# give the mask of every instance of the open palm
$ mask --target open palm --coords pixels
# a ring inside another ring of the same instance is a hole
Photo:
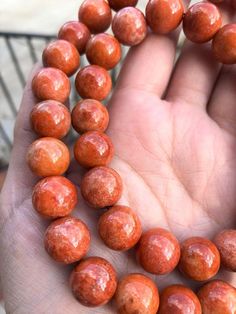
[[[213,59],[210,52],[210,46],[185,45],[179,60],[173,71],[176,42],[175,38],[150,35],[141,45],[131,50],[125,62],[115,91],[109,105],[110,115],[110,124],[108,132],[112,139],[116,150],[115,158],[111,164],[123,177],[124,189],[120,204],[127,205],[136,210],[141,219],[144,231],[152,227],[163,227],[172,231],[180,241],[188,237],[198,235],[211,238],[221,229],[235,227],[236,195],[236,130],[235,83],[236,73],[234,67],[220,67]],[[51,313],[55,314],[66,313],[112,313],[116,311],[109,305],[95,310],[87,309],[79,304],[73,297],[68,287],[68,277],[72,267],[57,264],[48,257],[43,248],[43,236],[47,223],[32,210],[31,197],[32,189],[37,179],[29,170],[25,162],[25,153],[29,144],[34,140],[35,136],[30,129],[28,115],[35,102],[28,81],[16,127],[15,142],[7,178],[2,194],[1,213],[1,237],[0,241],[1,257],[0,263],[3,288],[8,313]],[[131,272],[143,272],[135,261],[134,252],[120,253],[112,251],[105,247],[97,235],[96,224],[100,212],[88,208],[80,197],[79,205],[73,214],[86,222],[90,228],[93,236],[89,255],[97,255],[107,258],[115,267],[119,275]],[[157,284],[161,288],[169,284],[181,282],[194,286],[176,272],[173,274],[155,277]],[[67,176],[79,186],[82,172],[77,165],[73,165]],[[236,285],[236,277],[223,271],[220,276]]]

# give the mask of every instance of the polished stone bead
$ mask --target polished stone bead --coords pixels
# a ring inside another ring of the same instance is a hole
[[[66,172],[69,166],[70,160],[70,156],[69,151],[66,145],[61,141],[57,139],[50,137],[43,137],[33,142],[30,146],[27,153],[27,161],[30,168],[36,175],[44,177],[61,175]]]
[[[204,281],[209,279],[213,277],[218,273],[220,265],[220,256],[219,252],[214,243],[207,239],[199,237],[193,237],[184,241],[181,245],[181,256],[179,265],[179,269],[188,277],[194,280],[199,281]]]
[[[137,259],[141,266],[148,272],[158,275],[162,275],[167,274],[173,271],[177,265],[179,261],[180,255],[180,246],[178,241],[172,233],[167,230],[160,228],[155,228],[144,232],[139,242],[137,249]]]
[[[70,92],[70,82],[68,78],[65,73],[58,69],[48,67],[50,68],[44,68],[39,71],[34,77],[32,81],[32,89],[35,96],[36,97],[40,100],[55,100],[63,103],[68,99]]]
[[[119,281],[117,289],[115,296],[115,301],[118,313],[121,314],[156,314],[159,306],[159,295],[157,287],[153,281],[148,277],[142,274],[135,273],[133,274],[129,274],[125,276]]]
[[[87,26],[84,24],[80,22],[76,21],[70,21],[66,23],[60,28],[58,35],[58,38],[61,39],[68,41],[76,47],[78,51],[81,55],[85,53],[87,43],[91,36],[90,32]]]
[[[113,10],[118,11],[124,8],[125,7],[131,7],[131,6],[135,7],[138,2],[138,0],[108,0],[110,6]]]
[[[103,104],[98,101],[91,99],[86,99],[78,102],[72,111],[72,125],[75,130],[79,133],[82,134],[89,131],[98,131],[103,132],[107,129],[109,122],[109,114],[106,108]]]
[[[119,174],[113,169],[108,167],[96,167],[87,172],[82,179],[81,186],[81,192],[83,197],[91,207],[98,208],[102,208],[112,206],[120,199],[123,187],[121,178]]]
[[[32,202],[35,209],[39,214],[46,218],[54,218],[63,217],[69,215],[76,205],[78,201],[77,190],[75,185],[70,181],[66,178],[61,176],[52,176],[43,179],[39,181],[36,185],[33,190],[32,198]]]
[[[60,139],[64,137],[69,131],[71,124],[71,117],[70,112],[66,106],[59,102],[52,100],[46,100],[35,105],[32,110],[30,118],[33,130],[39,135],[43,137],[52,137]]]
[[[126,206],[117,205],[112,207],[100,217],[98,224],[98,231],[100,236],[103,241],[109,248],[114,250],[123,251],[128,250],[135,246],[141,237],[142,231],[141,223],[136,213],[130,208]]]
[[[85,256],[89,249],[90,243],[90,233],[87,227],[84,222],[79,219],[71,217],[65,217],[56,220],[50,224],[45,233],[44,242],[45,248],[47,252],[55,261],[67,264],[70,264],[80,260]]]
[[[126,7],[117,12],[113,19],[112,25],[112,29],[115,36],[119,41],[122,44],[129,46],[133,46],[137,45],[142,42],[145,38],[147,34],[147,27],[145,18],[142,12],[136,8],[130,7]]]
[[[113,296],[115,292],[117,285],[116,272],[112,265],[106,260],[100,257],[89,257],[78,264],[74,269],[70,277],[70,284],[74,295],[80,303],[85,306],[92,307],[100,306],[108,303]]]

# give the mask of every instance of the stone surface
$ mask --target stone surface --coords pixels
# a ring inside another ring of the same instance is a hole
[[[138,2],[138,0],[108,0],[108,2],[110,6],[113,10],[118,11],[125,7],[127,7],[136,6]]]

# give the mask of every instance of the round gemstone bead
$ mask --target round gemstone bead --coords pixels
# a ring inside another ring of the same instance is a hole
[[[202,313],[201,309],[201,305],[199,300],[195,293],[190,289],[182,285],[171,285],[163,290],[160,296],[160,303],[159,312],[157,313],[164,314],[170,314],[174,313],[183,314],[200,314]]]
[[[39,103],[34,106],[30,117],[33,130],[39,135],[43,137],[54,137],[59,139],[64,137],[69,131],[71,123],[71,117],[70,112],[66,106],[59,102],[52,100],[48,100]]]
[[[111,208],[100,217],[98,224],[98,228],[99,234],[103,241],[110,249],[123,251],[131,249],[132,247],[136,245],[140,238],[142,233],[142,229],[140,221],[137,215],[130,207],[117,205]]]
[[[109,302],[109,301],[113,296],[115,292],[117,285],[116,273],[112,265],[106,260],[100,257],[89,257],[78,264],[74,269],[71,275],[70,280],[70,284],[74,295],[82,305],[90,307],[94,307],[103,305]]]
[[[151,279],[146,276],[142,274],[129,274],[124,277],[119,281],[115,297],[116,306],[119,314],[135,314],[133,313],[142,314],[156,314],[159,306],[159,295],[158,290],[155,284]]]
[[[27,153],[27,161],[30,168],[36,175],[44,177],[61,175],[66,172],[69,166],[70,160],[70,156],[69,151],[66,145],[61,141],[57,139],[49,137],[43,137],[33,142],[30,146]]]
[[[158,275],[163,275],[169,273],[174,270],[177,265],[179,261],[180,255],[180,246],[178,241],[173,234],[166,230],[161,228],[155,228],[147,231],[143,234],[139,242],[137,250],[137,259],[141,266],[148,272]]]
[[[43,100],[55,100],[63,103],[68,99],[70,92],[70,82],[68,78],[65,73],[58,69],[48,67],[50,68],[44,68],[39,71],[34,77],[32,81],[32,89],[34,94],[38,99]]]
[[[184,6],[182,0],[150,0],[146,7],[146,15],[147,23],[153,32],[160,34],[166,34],[174,30],[178,27],[182,20],[184,12]]]
[[[111,160],[114,154],[114,148],[112,143],[109,137],[105,134],[101,132],[95,131],[89,131],[80,136],[75,143],[74,150],[74,155],[76,160],[82,167],[89,168],[100,166],[106,166]]]
[[[218,61],[224,64],[235,64],[236,62],[236,24],[229,24],[224,26],[218,31],[213,40],[212,45],[213,54]]]
[[[180,270],[187,276],[192,279],[198,281],[204,281],[209,279],[216,275],[219,269],[220,265],[220,255],[218,250],[214,244],[207,239],[199,237],[193,237],[184,241],[181,245],[181,256],[179,266]]]
[[[38,213],[47,218],[54,218],[63,217],[69,215],[76,205],[78,201],[77,190],[74,184],[66,178],[61,176],[51,176],[53,177],[48,177],[41,180],[37,183],[33,190],[32,198],[32,202],[35,209]]]
[[[118,11],[124,8],[125,7],[133,7],[131,6],[135,7],[138,2],[138,0],[108,0],[110,6],[113,10]]]
[[[91,99],[86,99],[78,102],[74,108],[72,112],[72,125],[75,130],[79,133],[81,134],[90,131],[98,131],[103,132],[107,129],[109,122],[109,116],[108,112],[106,108],[103,104],[98,101]]]
[[[67,76],[71,76],[72,75],[76,72],[79,67],[80,63],[80,56],[75,46],[69,42],[64,40],[57,40],[52,42],[44,49],[42,57],[43,63],[45,67],[50,67],[57,68],[64,72]]]
[[[147,34],[147,27],[145,18],[142,12],[136,8],[130,7],[126,7],[117,12],[113,19],[112,25],[112,29],[115,36],[119,41],[121,43],[125,45],[132,46],[137,45],[142,42],[145,38]]]
[[[184,16],[183,23],[183,30],[187,38],[191,41],[197,43],[203,43],[211,40],[220,28],[222,23],[222,19],[221,14],[218,8],[214,4],[207,2],[201,2],[193,5],[189,8]]]
[[[102,33],[103,34],[98,34],[91,38],[88,43],[86,49],[86,54],[87,58],[90,63],[91,64],[98,65],[108,70],[109,70],[115,67],[119,62],[121,58],[121,48],[120,44],[116,38],[115,37],[108,34]]]
[[[85,0],[80,7],[79,12],[79,20],[86,25],[93,34],[101,33],[107,30],[111,24],[112,16],[111,10],[108,4],[105,0]]]
[[[223,281],[218,280],[214,280],[204,285],[199,291],[198,295],[202,308],[202,313],[207,314],[234,314],[236,311],[236,290],[234,287]]]
[[[81,55],[85,53],[87,43],[90,38],[91,35],[89,30],[86,25],[77,21],[70,21],[66,23],[60,28],[58,35],[58,38],[61,39],[65,40],[69,42],[75,46]]]
[[[76,77],[75,83],[76,89],[79,94],[82,98],[89,98],[101,101],[102,100],[103,100],[107,97],[110,92],[112,87],[112,83],[111,78],[108,72],[103,68],[99,66],[95,65],[91,65],[85,67],[79,71]]]
[[[81,192],[83,197],[91,207],[98,208],[102,208],[112,206],[120,199],[122,191],[122,181],[120,176],[114,169],[106,167],[96,167],[87,172],[83,178],[81,184]]]
[[[85,256],[88,251],[90,244],[90,233],[86,225],[79,219],[71,217],[65,217],[56,220],[50,224],[46,231],[44,239],[44,243],[46,251],[52,258],[58,262],[69,264],[78,261]]]
[[[218,249],[220,253],[221,259],[221,265],[225,267],[227,269],[231,271],[236,272],[236,230],[231,229],[227,230],[224,230],[217,234],[214,240],[214,242]]]

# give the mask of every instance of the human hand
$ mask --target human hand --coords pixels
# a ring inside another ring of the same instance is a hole
[[[139,214],[144,230],[154,227],[163,227],[172,231],[180,241],[188,237],[197,235],[211,238],[219,231],[225,228],[235,228],[236,180],[236,137],[235,80],[236,74],[234,66],[221,68],[212,57],[209,45],[200,45],[186,44],[173,71],[176,48],[176,37],[150,35],[139,47],[132,48],[125,62],[115,91],[108,107],[110,112],[110,123],[108,133],[114,143],[116,154],[111,166],[119,172],[124,181],[124,192],[119,203],[133,208]],[[0,269],[7,312],[19,314],[32,313],[88,313],[95,312],[80,305],[73,297],[68,287],[68,277],[72,266],[57,265],[45,252],[43,246],[43,235],[48,222],[39,217],[32,207],[31,199],[32,189],[38,179],[29,170],[25,160],[26,149],[36,137],[30,128],[29,113],[36,102],[31,91],[31,77],[27,83],[16,125],[14,145],[7,178],[1,196],[1,208],[0,225],[1,229],[0,246],[1,252]],[[109,260],[115,267],[119,275],[131,272],[143,272],[136,263],[133,251],[126,253],[114,252],[105,247],[98,237],[96,226],[99,212],[88,208],[80,196],[78,207],[73,213],[87,223],[92,233],[92,242],[89,254],[101,256]],[[182,283],[196,287],[176,272],[169,275],[153,277],[160,288],[173,283]],[[79,187],[82,171],[74,163],[66,175]],[[236,276],[227,272],[221,272],[219,276],[236,285]],[[95,310],[96,314],[113,312],[110,304]]]

